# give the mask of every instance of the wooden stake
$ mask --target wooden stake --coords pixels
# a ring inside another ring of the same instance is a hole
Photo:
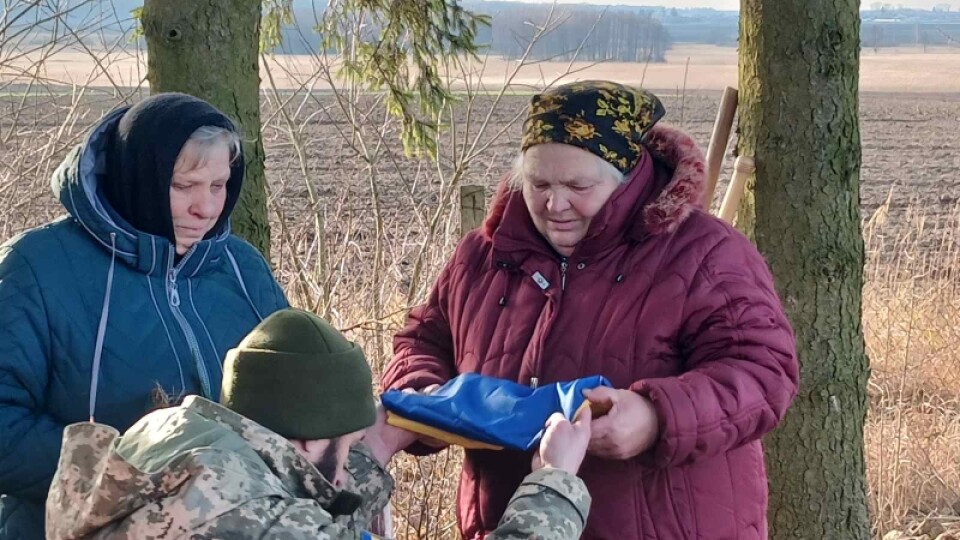
[[[461,185],[460,189],[461,237],[473,230],[482,226],[483,220],[485,216],[485,191],[483,186],[473,185]]]
[[[719,217],[728,223],[732,224],[736,215],[744,193],[746,183],[749,178],[755,171],[755,163],[753,157],[743,156],[739,156],[735,163],[733,176],[724,197],[721,207]]]
[[[703,197],[703,208],[709,212],[718,181],[720,171],[732,129],[734,118],[738,104],[738,90],[728,86],[723,93],[706,156],[707,184]]]

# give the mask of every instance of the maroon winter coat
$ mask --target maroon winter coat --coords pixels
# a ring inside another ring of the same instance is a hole
[[[622,461],[587,457],[580,471],[594,499],[583,539],[766,539],[767,482],[759,438],[777,426],[797,391],[798,373],[794,339],[766,265],[754,246],[734,229],[698,209],[704,176],[703,155],[689,137],[669,127],[654,128],[644,157],[591,223],[587,236],[565,262],[535,229],[520,193],[500,188],[483,229],[467,234],[440,275],[426,304],[412,311],[406,327],[395,337],[395,355],[384,375],[383,388],[421,387],[444,382],[459,373],[476,372],[529,384],[562,381],[598,374],[606,376],[616,387],[635,391],[653,401],[661,424],[656,447],[636,458]],[[464,539],[480,539],[495,527],[515,489],[530,469],[530,455],[517,452],[468,451],[460,483],[458,517]],[[544,289],[532,277],[538,273],[549,283]]]

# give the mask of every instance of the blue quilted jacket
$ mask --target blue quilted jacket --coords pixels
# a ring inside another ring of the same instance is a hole
[[[97,196],[97,178],[104,169],[105,134],[121,115],[114,113],[93,130],[87,140],[70,153],[51,179],[54,192],[70,215],[17,236],[0,247],[0,498],[0,539],[43,539],[43,505],[58,459],[64,426],[92,418],[124,431],[154,405],[153,394],[158,387],[172,397],[195,393],[218,401],[222,374],[221,359],[264,317],[288,304],[263,257],[250,245],[229,233],[229,224],[214,237],[197,244],[176,264],[174,246],[166,239],[141,233],[127,224]]]

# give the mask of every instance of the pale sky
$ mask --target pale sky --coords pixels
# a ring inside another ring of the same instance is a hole
[[[739,9],[740,0],[575,0],[575,3],[606,4],[645,5],[674,7],[678,8],[703,7],[726,10],[735,10]],[[929,9],[941,4],[951,4],[954,10],[960,9],[960,0],[885,0],[885,2],[895,6],[901,5],[906,8]],[[862,6],[866,7],[878,0],[863,0]]]

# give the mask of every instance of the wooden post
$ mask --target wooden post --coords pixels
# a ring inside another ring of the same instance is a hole
[[[755,171],[755,164],[753,158],[746,156],[739,156],[735,163],[733,176],[724,197],[720,210],[719,217],[728,223],[732,224],[737,212],[744,193],[746,183],[749,178]]]
[[[706,158],[707,178],[707,185],[704,193],[702,207],[709,212],[711,206],[724,156],[730,136],[738,102],[738,90],[728,86],[724,91],[720,104],[707,152]]]
[[[460,235],[461,237],[473,230],[478,228],[482,225],[485,215],[485,190],[483,186],[473,185],[460,185],[460,214],[461,218]]]

